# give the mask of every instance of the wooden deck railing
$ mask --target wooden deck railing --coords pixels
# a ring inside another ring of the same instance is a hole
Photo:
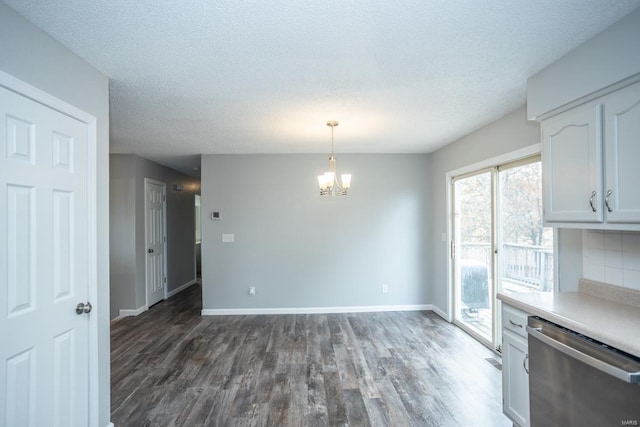
[[[527,288],[543,291],[549,291],[553,289],[553,250],[538,246],[506,243],[503,246],[502,260],[503,280]],[[491,248],[490,244],[474,243],[463,243],[460,252],[462,259],[469,259],[491,266]],[[487,267],[490,273],[491,268]]]

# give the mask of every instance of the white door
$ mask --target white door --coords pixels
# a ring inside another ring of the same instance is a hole
[[[165,184],[145,178],[145,219],[146,241],[146,277],[147,299],[147,307],[149,307],[165,298],[166,280],[166,265],[165,248],[166,238],[165,209]]]
[[[88,303],[89,290],[93,283],[90,273],[90,250],[88,182],[88,125],[0,86],[0,378],[0,426],[89,426],[89,353],[90,313],[75,314],[77,303]]]

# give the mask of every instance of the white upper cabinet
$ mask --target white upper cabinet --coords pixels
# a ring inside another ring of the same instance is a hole
[[[572,222],[577,226],[592,228],[605,228],[640,229],[640,147],[640,82],[542,121],[544,194],[545,221],[568,227]]]
[[[603,222],[603,212],[599,206],[602,200],[602,176],[601,103],[593,102],[543,121],[541,125],[543,141],[543,167],[545,220],[563,222]]]
[[[623,223],[640,223],[640,82],[628,88],[614,93],[606,97],[604,112],[605,127],[604,131],[605,139],[605,200],[606,218],[608,222]]]

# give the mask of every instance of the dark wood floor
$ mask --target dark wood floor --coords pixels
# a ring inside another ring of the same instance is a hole
[[[116,427],[137,426],[511,426],[502,414],[500,371],[485,359],[494,356],[490,351],[455,327],[429,312],[389,312],[377,313],[201,317],[201,286],[193,286],[137,317],[124,318],[112,324],[112,420]]]

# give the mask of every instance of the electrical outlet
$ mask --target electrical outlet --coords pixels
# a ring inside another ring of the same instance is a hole
[[[384,283],[386,284],[382,284],[382,293],[384,294],[388,293],[388,284]]]
[[[256,292],[256,291],[255,287],[249,287],[249,295],[254,296],[255,296]]]

